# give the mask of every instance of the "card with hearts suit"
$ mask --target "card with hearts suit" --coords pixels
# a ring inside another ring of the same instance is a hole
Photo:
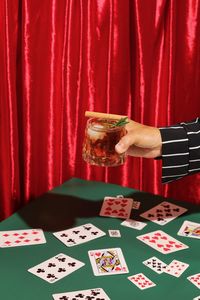
[[[106,249],[90,250],[88,253],[92,268],[95,276],[114,275],[128,273],[129,271],[127,266],[121,249],[119,248],[108,248]]]
[[[138,239],[146,244],[151,247],[160,252],[164,254],[166,254],[189,248],[188,246],[177,240],[166,233],[160,230],[158,230],[153,232],[152,232],[144,234],[144,235],[137,236],[137,240]]]
[[[133,204],[133,199],[131,198],[110,197],[105,197],[100,212],[100,216],[109,217],[120,218],[125,219],[130,218],[131,213]]]

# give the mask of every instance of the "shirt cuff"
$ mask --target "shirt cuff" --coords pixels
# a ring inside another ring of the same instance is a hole
[[[188,172],[189,164],[189,145],[187,133],[184,127],[180,125],[175,125],[175,126],[159,128],[161,134],[162,140],[162,183],[168,183],[172,181],[176,180],[188,175],[189,171]]]

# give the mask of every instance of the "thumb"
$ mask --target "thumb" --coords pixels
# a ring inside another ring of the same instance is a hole
[[[130,138],[129,134],[128,134],[123,137],[121,139],[118,143],[118,144],[115,145],[115,149],[117,153],[118,152],[120,154],[126,152],[130,146],[134,143],[133,138]]]

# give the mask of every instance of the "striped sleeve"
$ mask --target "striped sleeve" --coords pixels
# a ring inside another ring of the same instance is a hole
[[[159,128],[161,133],[162,141],[162,183],[168,183],[175,180],[179,179],[187,175],[196,173],[200,171],[200,118],[198,118],[193,121],[189,122],[183,122],[174,126]]]

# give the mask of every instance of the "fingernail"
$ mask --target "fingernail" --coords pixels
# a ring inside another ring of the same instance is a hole
[[[115,148],[117,152],[121,153],[122,151],[123,153],[124,145],[123,143],[119,143],[117,144],[116,144]]]

